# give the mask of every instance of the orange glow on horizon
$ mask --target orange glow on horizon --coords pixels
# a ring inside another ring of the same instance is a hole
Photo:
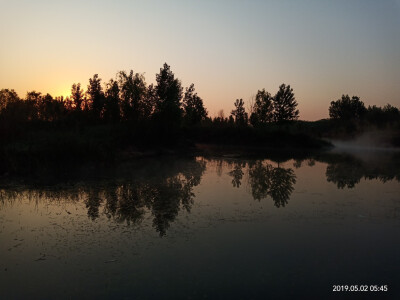
[[[62,96],[64,99],[71,96],[71,87],[67,87],[63,86],[57,89],[54,89],[54,91],[53,93],[49,92],[50,95],[54,97],[53,98]]]
[[[64,99],[68,97],[70,97],[71,93],[69,89],[68,91],[65,91],[58,93],[57,97],[62,96],[63,96]]]

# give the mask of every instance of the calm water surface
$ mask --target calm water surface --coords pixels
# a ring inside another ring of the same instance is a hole
[[[304,160],[224,158],[211,157],[183,158],[169,157],[125,164],[113,170],[88,172],[67,180],[36,178],[0,181],[0,299],[102,299],[254,299],[303,297],[314,298],[333,298],[347,296],[353,298],[400,299],[400,167],[398,153],[364,153],[357,156],[337,154],[316,156]],[[389,292],[333,293],[333,285],[388,285]]]

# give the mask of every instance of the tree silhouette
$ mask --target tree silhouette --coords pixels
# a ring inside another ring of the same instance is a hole
[[[279,86],[279,89],[273,99],[274,113],[274,120],[277,122],[289,121],[293,120],[297,120],[299,116],[299,111],[297,108],[298,104],[294,97],[293,89],[288,85],[283,84]]]
[[[74,106],[77,111],[81,111],[82,109],[82,103],[85,101],[84,94],[83,90],[81,89],[81,85],[80,83],[76,84],[75,83],[72,85],[71,94],[72,102]]]
[[[37,109],[35,101],[29,101],[20,99],[17,94],[14,90],[2,89],[0,93],[0,128],[1,136],[6,137],[6,136],[11,137],[18,129],[22,129],[23,124],[33,120],[37,120]]]
[[[147,89],[146,94],[146,101],[143,102],[143,107],[142,107],[144,119],[150,121],[155,109],[155,106],[157,102],[157,93],[155,88],[153,84],[150,84]]]
[[[27,117],[29,121],[38,120],[40,115],[39,110],[40,103],[42,100],[42,96],[40,92],[32,91],[31,92],[27,92],[26,99],[25,97],[24,105],[26,109],[27,115]]]
[[[368,106],[365,113],[365,119],[370,123],[378,125],[384,125],[388,123],[395,122],[400,120],[400,113],[399,109],[389,104],[387,104],[382,108],[375,105],[371,106]]]
[[[255,102],[253,108],[253,110],[250,117],[250,123],[254,126],[262,125],[273,121],[274,117],[273,110],[274,109],[273,102],[273,98],[270,93],[266,92],[265,89],[261,89],[263,90],[258,90],[258,91],[255,98]]]
[[[119,94],[120,90],[118,84],[118,82],[112,79],[107,83],[105,93],[104,116],[105,120],[113,123],[118,121],[120,118],[120,109],[119,105],[120,103]]]
[[[6,108],[8,104],[14,103],[20,100],[20,99],[15,91],[16,90],[10,89],[12,90],[6,89],[1,89],[0,92],[0,112]]]
[[[65,109],[64,104],[62,100],[53,99],[53,97],[49,94],[45,94],[47,95],[42,96],[39,98],[37,104],[36,102],[38,113],[38,118],[43,121],[46,121],[51,122],[59,119],[64,115]]]
[[[247,125],[248,120],[248,116],[245,110],[244,103],[245,102],[241,99],[236,99],[236,101],[234,103],[236,109],[234,110],[232,110],[231,114],[233,117],[236,125],[237,124],[239,126],[243,126]]]
[[[329,108],[329,114],[330,118],[334,119],[349,120],[357,120],[361,119],[364,115],[366,111],[365,105],[358,96],[353,96],[350,99],[349,95],[342,95],[342,97],[336,101],[332,101]]]
[[[41,98],[41,94],[40,92],[32,91],[31,92],[27,92],[26,101],[34,103],[38,103],[39,102]]]
[[[194,125],[198,124],[202,121],[207,117],[207,112],[203,104],[203,100],[195,93],[194,84],[191,84],[189,88],[186,89],[183,100],[184,120],[187,125]]]
[[[125,71],[119,72],[118,77],[119,84],[121,97],[121,107],[122,115],[125,120],[129,120],[138,121],[143,115],[143,102],[146,101],[146,93],[147,89],[145,79],[143,75],[138,73],[134,74],[132,69],[128,75]]]
[[[93,76],[94,77],[89,79],[89,84],[87,87],[87,91],[86,91],[90,105],[91,110],[95,118],[96,119],[100,119],[102,111],[104,106],[105,98],[101,85],[101,79],[98,77],[98,73]]]
[[[396,107],[395,107],[390,104],[386,104],[383,108],[383,112],[384,112],[387,118],[387,119],[392,120],[399,120],[400,118],[400,110]]]
[[[165,63],[163,67],[160,70],[159,74],[156,74],[156,80],[157,84],[155,87],[157,97],[155,105],[155,110],[154,114],[157,121],[164,126],[171,127],[177,127],[180,123],[182,115],[181,108],[180,110],[181,105],[182,91],[181,82],[177,79],[175,77],[171,70],[169,65]]]

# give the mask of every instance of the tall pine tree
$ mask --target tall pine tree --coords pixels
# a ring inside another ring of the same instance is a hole
[[[297,102],[294,95],[293,90],[289,85],[282,84],[273,99],[274,113],[274,120],[277,122],[289,121],[293,120],[297,120],[299,116],[299,111],[297,108],[298,103]]]

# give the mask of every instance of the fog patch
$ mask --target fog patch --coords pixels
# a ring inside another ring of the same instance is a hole
[[[400,148],[395,146],[394,147],[395,141],[398,137],[399,133],[392,130],[372,130],[363,133],[359,135],[352,139],[340,140],[329,140],[335,147],[332,151],[339,152],[358,152],[373,151],[371,152],[380,151],[384,152],[389,151],[399,151]]]

